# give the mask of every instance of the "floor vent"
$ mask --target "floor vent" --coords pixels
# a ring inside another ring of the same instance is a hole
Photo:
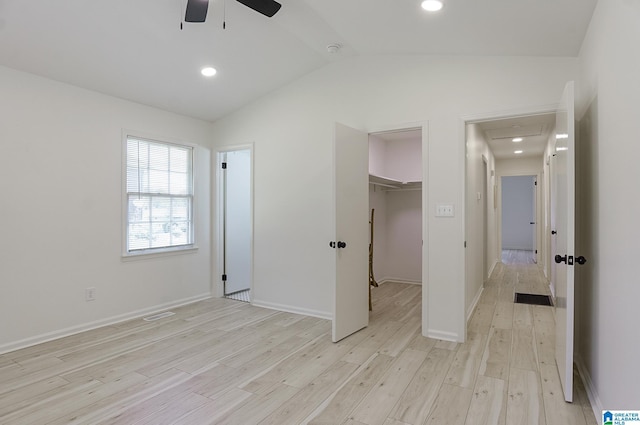
[[[553,306],[550,295],[531,294],[523,293],[515,293],[515,303],[529,304],[534,305],[549,306]]]
[[[143,320],[148,321],[154,321],[167,317],[174,315],[175,313],[168,311],[170,312],[164,312],[149,316],[143,318]]]

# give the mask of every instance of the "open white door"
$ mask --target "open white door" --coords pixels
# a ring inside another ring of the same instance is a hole
[[[552,159],[551,175],[552,183],[551,215],[552,237],[552,253],[555,269],[556,320],[556,361],[564,394],[565,400],[571,403],[573,396],[573,352],[574,330],[574,275],[575,233],[574,217],[575,213],[575,136],[574,113],[574,82],[569,82],[565,88],[556,113],[556,123],[555,146]]]
[[[533,188],[532,193],[533,200],[532,201],[533,208],[532,213],[532,220],[529,222],[532,226],[532,245],[533,259],[534,263],[538,264],[537,235],[537,228],[538,224],[537,215],[537,210],[538,206],[537,203],[538,187],[537,180],[537,176],[533,176],[532,183]]]
[[[336,252],[336,272],[332,329],[332,340],[336,342],[367,326],[369,317],[368,304],[368,258],[369,230],[368,167],[368,135],[340,124],[336,123],[334,145],[334,179],[336,239],[329,244]]]
[[[223,197],[224,207],[223,216],[223,266],[224,296],[251,289],[252,274],[252,235],[251,154],[251,149],[223,152]]]

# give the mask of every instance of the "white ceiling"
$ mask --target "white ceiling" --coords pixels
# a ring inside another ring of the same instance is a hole
[[[478,123],[478,125],[484,133],[487,142],[496,159],[504,159],[542,156],[550,135],[555,127],[555,114],[545,114],[504,119]],[[522,142],[513,142],[513,138],[522,138]],[[522,154],[514,154],[515,150],[522,150]]]
[[[203,24],[186,24],[180,31],[180,22],[186,0],[120,0],[98,1],[76,0],[0,0],[0,64],[100,92],[182,114],[213,121],[289,82],[329,63],[356,55],[393,54],[550,56],[576,56],[597,0],[445,0],[445,7],[438,15],[421,11],[418,0],[280,0],[283,8],[271,20],[232,0],[226,0],[226,30],[222,30],[223,0],[211,0],[207,22]],[[216,67],[219,75],[207,80],[198,73],[205,64]],[[343,47],[338,54],[327,53],[326,45],[339,42]]]

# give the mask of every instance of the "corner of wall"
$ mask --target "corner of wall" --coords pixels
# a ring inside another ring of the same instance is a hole
[[[603,405],[586,366],[582,358],[578,354],[575,358],[575,362],[578,370],[579,375],[584,385],[594,415],[599,425],[602,425],[601,416],[603,410]]]

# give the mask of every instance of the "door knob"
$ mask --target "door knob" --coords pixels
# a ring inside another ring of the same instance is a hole
[[[554,259],[556,263],[563,263],[561,262],[567,263],[567,256],[561,256],[558,254],[556,255],[555,255]]]
[[[551,233],[553,235],[554,235],[558,233],[554,230],[552,230]]]
[[[335,241],[331,241],[330,243],[329,241],[329,245],[331,248],[335,248],[336,246],[336,245]]]
[[[346,247],[346,243],[341,241],[338,241],[337,243],[337,247],[340,248],[344,248]]]
[[[587,261],[585,257],[583,256],[579,256],[575,258],[576,263],[582,265],[584,265]]]

